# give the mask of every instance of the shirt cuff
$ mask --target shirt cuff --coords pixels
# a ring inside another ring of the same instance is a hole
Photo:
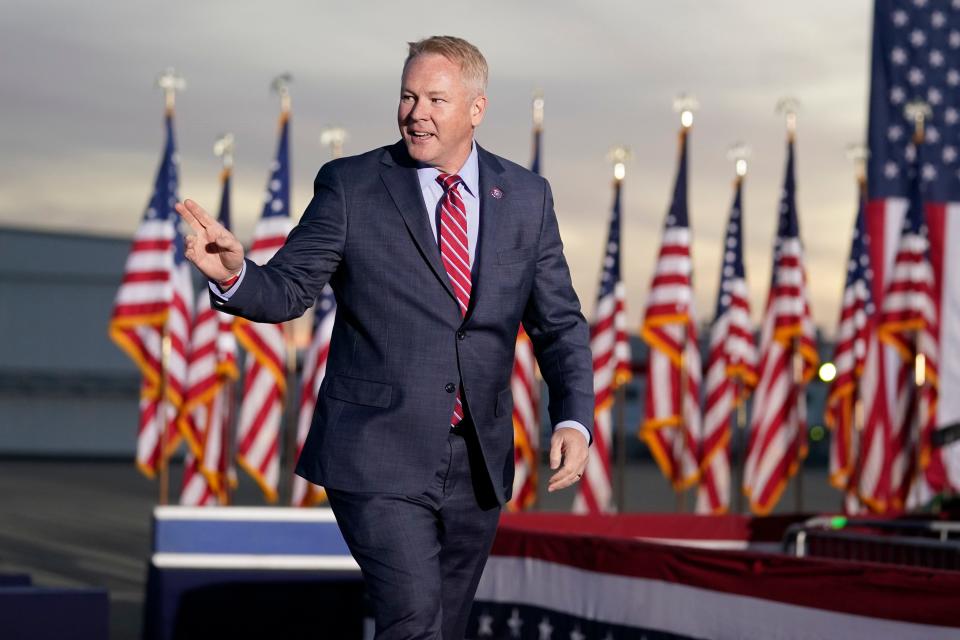
[[[554,427],[554,431],[564,428],[570,428],[580,432],[585,438],[589,446],[592,442],[592,439],[588,430],[579,422],[572,420],[566,420],[560,422]]]
[[[246,261],[244,261],[238,279],[230,288],[222,292],[216,282],[208,281],[208,285],[214,296],[223,301],[228,301],[242,283],[246,272]]]

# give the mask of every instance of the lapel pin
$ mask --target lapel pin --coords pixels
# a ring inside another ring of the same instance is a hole
[[[495,187],[491,189],[490,194],[493,198],[497,199],[501,199],[504,195],[502,190],[498,187]]]

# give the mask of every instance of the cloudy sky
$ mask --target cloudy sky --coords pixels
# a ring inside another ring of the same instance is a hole
[[[349,131],[346,153],[358,153],[397,140],[395,114],[405,41],[446,32],[464,37],[481,47],[490,64],[489,109],[477,139],[490,150],[525,165],[530,159],[530,99],[537,87],[546,97],[544,174],[551,181],[574,281],[589,316],[592,312],[611,197],[607,151],[613,144],[627,144],[634,152],[625,183],[624,273],[631,321],[635,326],[641,315],[674,176],[678,121],[671,102],[679,92],[693,93],[700,103],[691,140],[691,204],[697,303],[701,318],[713,313],[723,229],[731,198],[733,168],[725,153],[733,141],[746,141],[754,150],[745,193],[746,259],[755,316],[765,300],[777,203],[784,163],[784,124],[773,110],[779,97],[790,94],[801,100],[798,141],[798,197],[802,233],[807,248],[813,310],[818,323],[831,333],[835,324],[855,203],[855,183],[845,146],[862,140],[866,127],[871,4],[868,0],[785,2],[736,0],[508,1],[425,3],[278,1],[270,2],[86,2],[5,0],[0,32],[0,225],[127,236],[135,228],[149,193],[162,142],[162,94],[152,85],[159,71],[172,64],[187,79],[187,91],[178,97],[176,126],[181,157],[181,193],[214,208],[218,197],[218,164],[211,147],[218,134],[230,130],[238,138],[234,213],[239,237],[248,239],[257,216],[275,140],[278,100],[268,91],[272,77],[285,71],[293,75],[294,210],[300,212],[308,204],[313,174],[328,157],[318,138],[323,127],[336,123]]]

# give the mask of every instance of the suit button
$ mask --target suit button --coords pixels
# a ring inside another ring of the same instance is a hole
[[[456,335],[459,341],[460,340],[464,340],[466,336],[466,332],[462,329],[461,329],[457,331]]]
[[[454,393],[456,390],[456,385],[452,383],[447,383],[444,388],[447,393]]]

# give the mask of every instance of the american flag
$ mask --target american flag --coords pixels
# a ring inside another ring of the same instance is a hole
[[[234,331],[240,343],[248,353],[244,374],[243,395],[238,426],[237,451],[237,462],[257,482],[269,502],[276,502],[278,494],[281,436],[281,427],[286,391],[287,358],[286,341],[282,325],[254,323],[238,318],[234,324]],[[262,215],[254,231],[253,242],[247,257],[257,264],[265,264],[284,243],[292,226],[290,217],[289,150],[288,142],[289,124],[289,113],[285,110],[281,116],[278,148],[276,158],[271,167]]]
[[[537,376],[537,366],[532,343],[524,329],[520,326],[515,349],[515,357],[511,378],[511,387],[514,403],[512,418],[514,434],[514,456],[515,472],[513,486],[513,497],[506,507],[511,511],[520,511],[530,508],[535,504],[537,496],[537,466],[538,462],[537,449],[539,434],[539,420],[540,382]]]
[[[933,285],[931,293],[937,322],[931,330],[943,353],[956,353],[960,347],[960,251],[950,249],[960,246],[960,110],[957,99],[960,88],[960,2],[944,2],[876,0],[875,5],[868,141],[869,146],[867,224],[871,242],[871,259],[875,274],[873,296],[879,310],[885,307],[885,292],[889,290],[903,225],[910,199],[910,175],[913,165],[919,168]],[[885,343],[876,356],[876,370],[864,372],[876,379],[874,401],[868,406],[868,429],[876,422],[892,430],[897,428],[902,357],[893,346]],[[960,446],[955,445],[934,451],[924,472],[924,481],[935,491],[960,489]],[[960,420],[960,394],[944,394],[938,401],[934,415],[929,416],[938,427]],[[960,388],[960,360],[939,357],[939,387],[946,389]],[[925,116],[924,140],[919,146],[913,142],[914,120],[906,115],[906,105],[916,100],[924,101],[931,111]],[[897,498],[896,481],[877,478],[875,484],[887,484],[893,501]],[[888,465],[886,471],[902,477],[903,472]],[[876,508],[897,508],[878,499]]]
[[[574,513],[596,513],[614,511],[612,462],[613,430],[613,405],[617,388],[631,379],[631,356],[627,332],[627,322],[625,304],[625,287],[621,277],[621,242],[622,210],[621,206],[622,180],[614,180],[613,203],[599,288],[595,319],[590,328],[595,400],[593,449],[578,487],[573,506]]]
[[[336,301],[332,290],[327,284],[314,307],[313,326],[313,336],[304,358],[301,384],[297,428],[297,457],[299,457],[311,425],[321,383],[324,378],[336,311]],[[323,489],[296,475],[293,482],[292,501],[293,506],[311,506],[323,501],[326,497]]]
[[[698,480],[701,424],[700,403],[701,363],[693,304],[691,242],[687,202],[687,153],[688,131],[685,127],[680,136],[679,164],[671,207],[666,217],[660,250],[648,299],[641,334],[650,348],[647,362],[645,416],[641,432],[661,470],[677,490],[684,490]]]
[[[183,259],[182,244],[176,225],[178,217],[173,207],[177,200],[178,174],[172,110],[168,109],[165,118],[166,141],[149,203],[134,237],[121,285],[117,293],[109,327],[109,335],[136,363],[143,377],[140,398],[140,417],[137,441],[136,464],[147,477],[153,477],[161,462],[161,442],[167,440],[166,456],[180,443],[176,420],[182,402],[186,368],[185,353],[189,342],[190,310],[193,298],[188,267]],[[171,347],[165,372],[163,368],[162,345],[164,332],[169,335]],[[161,399],[161,386],[165,390]]]
[[[910,185],[910,198],[892,268],[889,274],[880,313],[878,333],[881,340],[892,348],[900,360],[894,371],[896,383],[889,444],[890,483],[889,488],[890,504],[894,510],[904,507],[918,471],[916,465],[918,458],[922,469],[929,467],[931,457],[930,436],[935,424],[938,389],[937,377],[939,348],[936,304],[933,298],[933,274],[929,257],[929,244],[918,172],[914,170]],[[921,356],[925,383],[918,389],[915,382],[915,360]],[[925,483],[919,483],[914,489],[922,490]]]
[[[748,449],[744,473],[744,492],[749,497],[751,509],[761,515],[767,514],[774,508],[791,477],[796,473],[807,453],[807,435],[805,385],[814,375],[818,361],[813,323],[806,288],[806,277],[795,195],[794,142],[792,134],[788,139],[786,172],[780,204],[778,229],[775,241],[771,286],[761,330],[759,376],[753,402]]]
[[[743,256],[742,178],[738,177],[735,184],[735,194],[728,221],[723,248],[723,258],[715,318],[711,326],[705,385],[704,433],[700,465],[702,477],[698,489],[696,512],[708,514],[725,513],[730,507],[731,470],[729,444],[732,436],[730,422],[734,411],[756,385],[756,350],[754,342]]]
[[[518,332],[515,348],[515,357],[511,378],[511,387],[514,404],[512,416],[514,436],[514,464],[513,497],[506,507],[511,511],[527,510],[535,504],[537,497],[538,446],[540,434],[540,382],[537,375],[537,365],[531,341],[521,325]],[[541,150],[542,128],[537,122],[533,130],[533,156],[530,170],[539,175],[541,170]]]
[[[187,453],[180,504],[203,506],[227,503],[227,484],[230,480],[229,458],[230,426],[233,415],[234,384],[238,377],[236,339],[232,332],[233,317],[213,309],[210,304],[209,293],[205,288],[198,297],[191,337],[185,402],[180,418],[180,428],[191,445]],[[230,193],[231,169],[225,168],[221,176],[222,192],[218,221],[226,228],[230,230]]]
[[[830,386],[825,411],[825,422],[833,432],[830,448],[830,483],[847,495],[848,510],[856,511],[858,452],[863,450],[859,438],[864,425],[856,423],[859,415],[860,382],[867,357],[867,351],[873,329],[875,310],[872,293],[873,276],[869,254],[869,237],[866,232],[865,207],[865,183],[861,181],[859,209],[856,218],[850,250],[833,362],[836,367],[836,374]]]

